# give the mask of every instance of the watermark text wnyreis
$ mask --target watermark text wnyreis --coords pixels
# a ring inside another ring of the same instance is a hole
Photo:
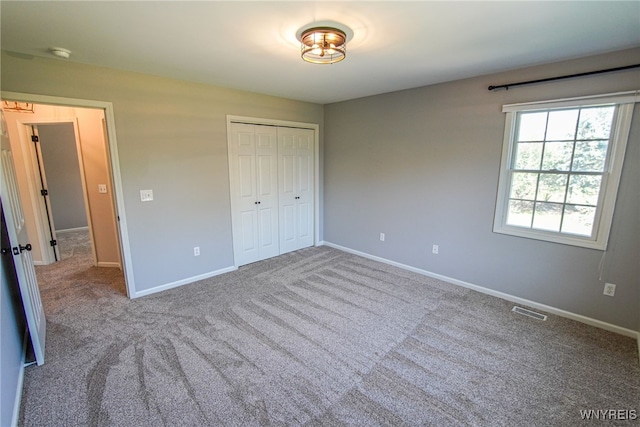
[[[580,415],[582,420],[599,420],[603,421],[607,420],[634,420],[638,419],[638,412],[634,409],[606,409],[604,410],[588,409],[586,410],[580,410]]]

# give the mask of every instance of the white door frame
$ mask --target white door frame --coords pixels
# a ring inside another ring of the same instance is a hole
[[[227,115],[227,140],[228,148],[231,141],[231,123],[242,123],[258,125],[262,125],[310,129],[314,130],[314,246],[320,245],[320,205],[319,201],[320,191],[320,176],[319,135],[319,124],[299,122],[260,118],[231,115]],[[238,267],[235,257],[235,249],[234,252],[234,267]],[[230,197],[233,190],[231,187],[231,176],[229,192]],[[228,159],[231,163],[230,151],[228,151]],[[231,214],[232,224],[234,220]],[[233,206],[230,201],[230,206]],[[231,171],[231,165],[229,171]]]
[[[117,228],[119,233],[122,264],[128,297],[135,295],[135,285],[134,281],[132,263],[124,201],[124,194],[120,169],[116,136],[115,121],[113,106],[111,102],[70,98],[33,94],[2,91],[0,94],[1,98],[24,102],[62,106],[100,109],[104,111],[108,143],[108,157],[110,165],[113,187]]]

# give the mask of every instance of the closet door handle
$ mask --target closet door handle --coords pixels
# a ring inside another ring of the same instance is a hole
[[[25,251],[23,250],[30,251],[32,250],[32,246],[31,244],[27,244],[26,246],[19,245],[19,249],[21,253],[22,252]]]

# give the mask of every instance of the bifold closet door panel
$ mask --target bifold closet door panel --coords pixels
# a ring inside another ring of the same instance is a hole
[[[237,123],[231,124],[230,158],[230,173],[233,237],[236,265],[243,265],[274,256],[279,254],[278,226],[277,175],[277,140],[275,128]]]
[[[255,169],[255,134],[253,126],[233,123],[231,127],[231,140],[229,145],[230,167],[231,200],[234,250],[236,265],[242,265],[259,260],[258,243],[258,228],[257,211],[255,203],[257,199]]]
[[[313,177],[314,131],[310,129],[278,128],[278,161],[280,253],[285,253],[313,245],[313,222],[314,186]]]
[[[278,188],[277,184],[278,176],[277,169],[278,165],[277,156],[277,133],[275,128],[270,126],[255,126],[256,144],[256,180],[257,190],[258,242],[260,259],[266,259],[280,254],[279,243],[278,216]]]

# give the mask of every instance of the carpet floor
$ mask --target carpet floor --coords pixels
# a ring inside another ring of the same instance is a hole
[[[23,426],[231,426],[288,425],[564,426],[594,423],[581,420],[581,410],[624,410],[630,416],[640,413],[640,368],[635,340],[552,315],[544,322],[510,312],[512,303],[327,247],[309,248],[246,266],[234,272],[134,300],[126,298],[122,274],[118,269],[90,267],[91,254],[76,249],[73,256],[51,266],[37,268],[47,320],[46,364],[26,368],[20,422]],[[616,420],[607,425],[638,425],[638,420]]]
[[[78,262],[85,265],[87,261],[86,255],[91,255],[91,243],[88,229],[77,229],[69,231],[58,232],[56,237],[60,258],[60,260],[67,260],[73,258]],[[53,268],[49,270],[55,271],[61,270],[61,268]],[[62,266],[63,269],[68,270],[68,266]],[[78,266],[81,268],[84,266]],[[55,267],[60,267],[56,265]]]

